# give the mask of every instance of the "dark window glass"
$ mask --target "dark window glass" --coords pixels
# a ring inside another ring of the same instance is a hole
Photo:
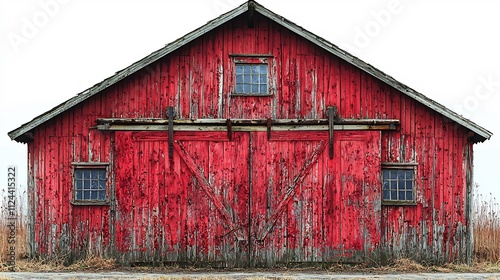
[[[106,200],[106,168],[75,168],[75,200],[80,201],[102,201]]]
[[[403,201],[410,202],[414,200],[414,171],[406,169],[388,169],[382,169],[382,183],[383,199],[386,201]]]

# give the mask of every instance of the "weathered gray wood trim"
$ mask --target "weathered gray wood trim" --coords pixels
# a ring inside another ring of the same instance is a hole
[[[474,221],[473,217],[474,201],[473,193],[474,189],[473,166],[473,150],[472,143],[467,143],[464,149],[465,161],[466,184],[465,205],[465,213],[466,225],[465,242],[466,246],[465,250],[466,262],[467,264],[471,264],[473,260],[474,248],[474,239],[473,228]]]
[[[100,125],[125,124],[135,125],[139,124],[150,125],[156,124],[167,125],[169,120],[165,119],[153,118],[140,118],[136,119],[130,118],[102,118],[95,121]],[[336,121],[336,124],[347,125],[381,125],[390,124],[397,125],[401,122],[397,119],[342,119]],[[292,125],[321,125],[319,124],[328,125],[328,119],[275,119],[270,121],[272,125],[281,125],[285,124]],[[228,119],[175,119],[177,120],[173,120],[174,125],[226,125],[228,120]],[[235,125],[267,125],[267,119],[229,119],[234,126]]]
[[[105,131],[168,131],[168,125],[152,125],[130,124],[129,125],[123,124],[115,124],[117,125],[103,126],[99,125],[97,129]],[[328,125],[281,125],[272,127],[270,131],[328,131]],[[335,125],[333,130],[395,130],[395,127],[391,125],[383,125]],[[178,125],[173,128],[174,131],[215,131],[226,132],[228,127],[222,126]],[[263,126],[250,126],[232,125],[232,132],[266,131],[267,131],[267,127]]]
[[[326,40],[306,30],[292,22],[272,12],[261,5],[253,1],[249,1],[236,8],[210,21],[206,24],[147,56],[92,87],[43,114],[36,117],[31,121],[8,133],[9,137],[14,140],[21,142],[28,142],[27,138],[21,137],[26,133],[63,112],[69,109],[119,81],[143,68],[166,55],[230,20],[247,11],[250,7],[259,13],[310,41],[318,46],[350,63],[391,86],[404,94],[472,131],[480,137],[474,137],[474,142],[481,142],[488,139],[492,136],[492,132],[459,115],[451,110],[407,86],[399,82],[392,77],[343,50]]]
[[[32,166],[28,166],[28,181],[27,188],[28,200],[27,207],[28,219],[27,248],[27,255],[31,258],[35,258],[38,251],[36,247],[35,230],[36,214],[37,196],[37,188],[36,184],[35,175],[37,171],[37,165],[35,164]],[[28,152],[28,165],[31,165],[33,154]],[[32,145],[31,143],[27,145]],[[28,150],[30,149],[28,146]]]

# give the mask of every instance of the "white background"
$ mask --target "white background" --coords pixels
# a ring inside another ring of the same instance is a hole
[[[351,0],[333,1],[308,0],[302,1],[260,0],[260,4],[348,51],[416,90],[465,116],[494,133],[492,139],[475,146],[475,180],[479,185],[479,193],[500,198],[499,180],[495,178],[499,173],[500,145],[500,2],[495,0],[471,1],[427,1],[383,0],[355,1]],[[26,187],[26,145],[11,141],[7,133],[99,82],[147,55],[244,2],[240,0],[129,1],[95,0],[0,0],[0,186],[7,186],[7,166],[14,164],[20,167],[19,182]]]

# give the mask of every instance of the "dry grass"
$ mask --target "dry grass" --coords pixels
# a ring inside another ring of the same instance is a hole
[[[26,194],[27,193],[23,192],[17,196],[16,203],[16,209],[15,211],[17,215],[16,228],[16,238],[15,249],[17,259],[25,258],[27,254],[27,222],[25,213],[26,209],[26,204],[25,200]],[[8,219],[7,198],[4,191],[1,196],[3,200],[1,205],[0,212],[0,264],[6,263],[8,258],[9,249],[11,245],[8,243],[9,231],[8,225],[9,221]]]
[[[499,204],[494,197],[490,193],[490,196],[486,198],[476,192],[475,198],[474,221],[474,244],[475,250],[474,254],[476,262],[486,262],[498,265],[500,265],[500,218],[499,214],[500,208]]]

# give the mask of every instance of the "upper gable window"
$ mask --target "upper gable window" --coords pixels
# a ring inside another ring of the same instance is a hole
[[[270,61],[272,60],[272,56],[268,55],[232,55],[234,66],[234,82],[232,86],[232,94],[240,96],[268,96],[272,94],[271,80],[272,80],[270,69]]]
[[[268,94],[268,64],[238,63],[236,63],[235,67],[236,77],[235,94],[250,94],[254,95],[263,94]]]

